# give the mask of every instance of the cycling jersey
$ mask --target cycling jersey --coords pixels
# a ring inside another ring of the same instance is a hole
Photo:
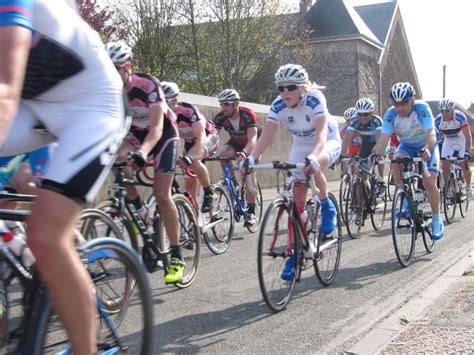
[[[225,143],[231,146],[234,142],[236,146],[244,148],[248,141],[247,134],[247,129],[253,127],[257,127],[258,135],[260,134],[260,128],[258,127],[258,123],[256,115],[253,111],[245,107],[239,106],[239,115],[238,126],[232,123],[238,120],[231,119],[227,116],[224,116],[222,111],[217,114],[213,120],[216,129],[221,130],[219,129],[224,128],[229,134],[231,143]]]
[[[206,119],[203,115],[197,108],[197,107],[191,104],[182,102],[176,104],[174,111],[177,117],[177,122],[179,133],[180,138],[186,141],[186,143],[195,143],[195,137],[193,129],[197,126],[203,127],[207,136],[211,134],[216,132],[214,124]]]
[[[315,124],[316,120],[326,117],[328,123],[327,140],[323,150],[329,157],[329,165],[335,164],[341,152],[341,141],[336,121],[332,118],[327,109],[326,100],[323,94],[319,91],[305,93],[296,108],[288,108],[281,96],[277,97],[272,104],[266,121],[279,124],[282,120],[293,137],[293,141],[289,161],[291,163],[299,163],[304,162],[304,158],[312,152],[315,144],[316,131]],[[299,169],[294,172],[296,179],[304,180],[305,176],[302,170]]]
[[[351,140],[351,141],[347,149],[347,154],[350,156],[357,156],[359,152],[360,148],[361,140],[359,133],[355,130]],[[344,139],[345,134],[350,124],[350,122],[345,122],[340,128],[339,133],[342,141],[343,138]]]
[[[452,119],[448,120],[444,120],[441,114],[438,115],[435,120],[435,126],[439,133],[444,137],[445,141],[464,140],[465,138],[462,129],[469,126],[466,116],[460,111],[454,110]]]
[[[19,107],[0,154],[4,156],[15,155],[47,145],[55,141],[59,143],[54,156],[46,170],[42,187],[56,191],[79,201],[92,200],[107,176],[119,145],[128,128],[125,121],[122,92],[123,85],[119,75],[109,58],[97,33],[93,31],[65,1],[37,0],[5,0],[0,3],[0,26],[13,25],[25,27],[32,30],[32,46],[30,50]],[[41,131],[36,127],[43,127]]]
[[[434,119],[430,108],[424,101],[415,101],[411,113],[406,117],[399,117],[394,107],[391,107],[386,113],[383,120],[382,129],[382,133],[390,136],[394,132],[396,133],[401,143],[418,148],[421,148],[424,144],[427,131],[434,128]]]
[[[127,92],[128,98],[127,114],[132,117],[132,126],[144,130],[148,130],[149,126],[149,114],[150,108],[159,104],[165,97],[158,79],[150,75],[142,73],[135,73],[130,76],[125,88]],[[166,105],[167,109],[164,113],[165,122],[164,123],[164,130],[168,129],[171,125],[175,125],[176,121],[176,116],[172,110]]]
[[[379,116],[373,115],[367,124],[362,124],[359,118],[356,118],[350,125],[347,129],[348,132],[357,132],[360,138],[361,145],[360,147],[359,156],[362,158],[366,158],[371,154],[374,147],[376,143],[376,133],[381,131],[382,127],[382,121]]]

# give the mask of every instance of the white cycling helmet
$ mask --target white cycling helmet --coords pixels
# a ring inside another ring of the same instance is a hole
[[[390,99],[395,102],[399,102],[406,101],[412,98],[415,94],[415,90],[413,86],[409,83],[407,82],[400,82],[402,83],[397,83],[392,86],[390,93]]]
[[[240,101],[240,97],[237,91],[233,89],[224,89],[218,96],[218,100],[219,102],[228,101]]]
[[[357,114],[357,112],[355,108],[354,107],[350,107],[344,111],[343,116],[346,121],[349,121],[353,119]]]
[[[447,98],[443,98],[438,104],[438,107],[440,111],[450,111],[454,109],[455,105],[455,103],[451,100]]]
[[[177,84],[173,82],[163,82],[165,81],[161,82],[162,89],[163,89],[166,100],[169,100],[174,98],[178,96],[180,92]]]
[[[371,113],[374,111],[375,107],[374,103],[373,102],[370,98],[360,98],[356,103],[355,108],[358,114],[359,113]]]
[[[300,65],[294,64],[287,64],[280,67],[277,71],[275,75],[275,80],[276,84],[281,82],[288,81],[292,82],[298,85],[303,85],[309,83],[309,79],[308,74],[304,68]]]
[[[113,63],[117,65],[121,66],[127,63],[133,58],[133,54],[131,49],[126,43],[119,41],[115,42],[109,42],[105,45],[105,49],[109,55]]]

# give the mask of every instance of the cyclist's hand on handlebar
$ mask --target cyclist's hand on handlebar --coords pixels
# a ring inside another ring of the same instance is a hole
[[[377,153],[373,153],[369,155],[368,160],[369,162],[374,163],[380,161],[382,157],[383,156]]]
[[[424,148],[422,149],[421,149],[419,153],[421,158],[425,161],[428,161],[431,157],[431,153],[428,148]]]
[[[146,166],[147,162],[147,155],[143,152],[139,150],[135,151],[130,151],[128,154],[129,165],[135,166],[133,167],[138,170]]]
[[[318,158],[313,154],[309,154],[305,159],[305,163],[306,165],[304,169],[305,174],[309,174],[311,175],[315,173],[316,171],[320,170],[320,165],[318,161]]]
[[[250,173],[253,168],[257,162],[252,155],[250,155],[244,160],[240,160],[239,165],[239,169],[241,173]]]
[[[179,159],[177,163],[178,165],[181,169],[185,169],[189,168],[192,164],[194,159],[193,158],[191,155],[185,155]]]
[[[469,160],[470,162],[471,158],[471,153],[469,151],[465,151],[464,155],[464,159],[467,160]]]

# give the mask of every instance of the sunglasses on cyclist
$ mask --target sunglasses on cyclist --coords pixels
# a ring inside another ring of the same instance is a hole
[[[292,92],[298,89],[299,85],[293,84],[285,86],[277,86],[278,91],[282,93],[285,92]]]
[[[358,116],[363,116],[361,117],[370,116],[370,113],[358,113]]]
[[[410,102],[410,100],[403,100],[405,101],[397,102],[393,102],[393,106],[398,107],[403,106],[407,106]]]
[[[449,113],[452,111],[450,110],[440,110],[441,113]]]
[[[220,106],[223,107],[227,107],[233,104],[234,104],[233,100],[232,102],[220,102]]]

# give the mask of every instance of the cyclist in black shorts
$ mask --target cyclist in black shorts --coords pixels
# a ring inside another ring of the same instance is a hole
[[[176,124],[176,116],[168,106],[160,82],[153,76],[141,73],[132,73],[132,65],[131,61],[133,56],[131,49],[124,42],[111,42],[106,44],[106,49],[124,83],[128,96],[127,112],[132,118],[132,127],[119,149],[118,160],[125,160],[129,157],[131,164],[137,169],[143,168],[147,164],[149,155],[153,157],[155,173],[154,177],[153,192],[162,215],[166,231],[169,237],[171,246],[171,261],[165,272],[165,283],[176,283],[182,279],[184,271],[184,263],[179,244],[179,221],[178,212],[172,200],[171,189],[175,170],[177,155],[178,130]],[[133,204],[137,210],[147,213],[136,188],[132,186],[127,186],[127,195],[128,203]],[[130,178],[132,173],[128,172]]]
[[[230,139],[222,146],[218,152],[218,156],[229,157],[235,157],[238,152],[240,155],[239,160],[245,160],[256,144],[258,136],[260,132],[256,115],[252,110],[239,105],[240,97],[237,91],[232,89],[225,89],[219,94],[218,99],[222,110],[215,116],[214,121],[217,130],[222,128],[229,133]],[[254,211],[256,202],[256,192],[250,192],[248,188],[246,197],[249,207],[249,212],[243,226],[249,226],[254,225],[257,221]],[[255,170],[251,174],[256,187]],[[225,162],[222,162],[222,168],[224,169]]]
[[[177,84],[172,82],[162,82],[163,90],[168,104],[175,113],[177,117],[177,122],[180,138],[185,141],[184,152],[184,157],[177,163],[183,168],[190,167],[203,187],[204,195],[203,205],[201,207],[202,212],[208,212],[212,209],[213,203],[213,194],[208,170],[206,166],[201,160],[210,156],[216,152],[219,144],[219,138],[216,130],[214,124],[206,119],[196,106],[185,102],[178,102],[179,88]],[[197,195],[197,186],[196,179],[187,176],[185,180],[186,190],[196,197]],[[197,199],[195,197],[194,201],[196,203]]]

